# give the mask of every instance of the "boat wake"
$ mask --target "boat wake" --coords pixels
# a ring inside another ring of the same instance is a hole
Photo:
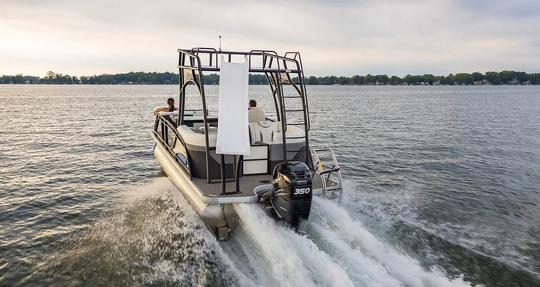
[[[299,234],[267,217],[257,205],[236,205],[236,210],[242,221],[241,226],[235,233],[234,240],[220,244],[236,268],[242,271],[242,266],[247,266],[244,272],[251,275],[249,283],[254,282],[265,285],[296,286],[470,286],[460,278],[449,279],[440,269],[424,270],[415,260],[385,244],[366,229],[362,223],[353,219],[339,204],[318,198],[314,198],[313,209],[309,220],[305,225],[306,235]]]
[[[342,206],[315,197],[310,218],[303,227],[307,234],[300,234],[268,217],[261,207],[256,205],[235,205],[242,222],[228,242],[217,242],[174,186],[165,178],[159,178],[148,184],[133,188],[123,194],[119,203],[82,234],[66,244],[62,252],[43,264],[41,273],[55,274],[62,281],[85,282],[91,285],[110,284],[119,286],[148,285],[219,286],[469,286],[460,278],[449,279],[441,270],[425,270],[413,259],[389,246],[369,232],[360,221],[354,220]]]

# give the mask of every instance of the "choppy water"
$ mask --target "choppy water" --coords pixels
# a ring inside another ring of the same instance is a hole
[[[540,87],[309,87],[313,144],[335,146],[346,178],[346,193],[343,205],[315,199],[312,215],[305,227],[307,235],[298,235],[262,215],[257,207],[240,205],[235,207],[243,222],[230,242],[216,242],[172,185],[163,175],[153,157],[150,133],[153,123],[152,108],[177,92],[176,86],[0,86],[0,285],[94,285],[309,286],[463,286],[478,284],[490,286],[540,286]],[[265,87],[252,87],[251,94],[259,100],[266,91]],[[215,94],[215,87],[209,87],[210,94]]]

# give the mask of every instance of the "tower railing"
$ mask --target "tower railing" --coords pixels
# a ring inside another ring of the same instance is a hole
[[[245,57],[249,65],[249,73],[260,73],[265,75],[270,86],[276,110],[277,119],[281,124],[283,151],[283,161],[287,161],[289,152],[299,152],[287,150],[287,140],[292,138],[286,135],[288,125],[303,125],[304,131],[306,162],[311,166],[308,133],[310,128],[309,111],[301,58],[299,52],[288,52],[281,56],[274,51],[270,50],[232,51],[223,51],[213,48],[199,47],[190,49],[178,49],[179,55],[178,67],[179,71],[179,109],[178,126],[183,124],[186,107],[186,88],[190,85],[195,85],[202,101],[203,122],[205,130],[209,132],[208,115],[203,76],[203,72],[221,72],[219,57],[223,57],[229,62],[238,57]],[[205,131],[206,159],[206,170],[207,182],[211,183],[212,178],[209,167],[210,153],[216,147],[209,147],[209,136]],[[302,102],[302,109],[287,109],[287,99],[300,98]],[[287,118],[287,114],[297,113],[301,113],[303,122],[290,123]],[[283,85],[291,85],[298,96],[286,96],[283,89]],[[225,189],[225,176],[222,171],[221,182]],[[238,187],[239,171],[234,176]],[[222,156],[221,169],[224,170],[224,161]],[[242,163],[239,159],[235,170],[239,170],[238,165]]]

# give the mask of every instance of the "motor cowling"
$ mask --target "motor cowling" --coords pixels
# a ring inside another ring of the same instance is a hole
[[[312,199],[312,182],[310,169],[304,162],[294,161],[290,161],[276,165],[273,171],[273,180],[274,194],[271,200],[275,211],[277,215],[293,227],[297,229],[300,220],[307,220],[310,212]]]

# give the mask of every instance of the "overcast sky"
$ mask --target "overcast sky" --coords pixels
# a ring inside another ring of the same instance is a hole
[[[510,69],[531,72],[540,72],[540,0],[395,0],[277,1],[255,0],[248,1],[162,0],[145,1],[133,0],[84,0],[0,0],[0,74],[16,74],[44,75],[48,70],[66,74],[81,75],[135,71],[176,71],[177,49],[201,46],[218,47],[218,35],[223,35],[223,48],[229,50],[273,49],[279,52],[298,51],[302,53],[306,75],[394,74],[398,75],[431,73],[439,74]]]

